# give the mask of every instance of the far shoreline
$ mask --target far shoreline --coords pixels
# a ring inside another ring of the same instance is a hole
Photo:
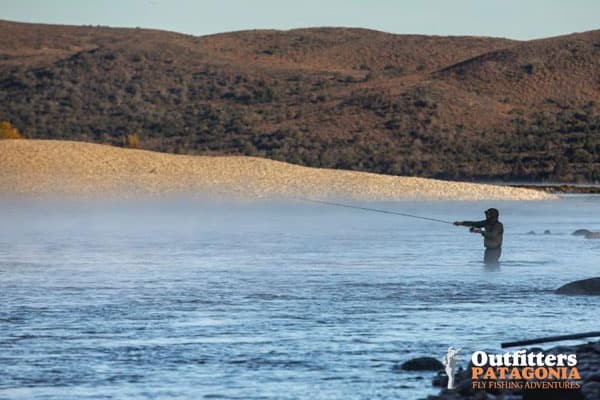
[[[513,184],[507,184],[506,186],[517,188],[536,190],[551,194],[600,194],[600,184],[588,184],[584,183],[580,184],[576,183],[528,183],[520,184],[517,183]]]

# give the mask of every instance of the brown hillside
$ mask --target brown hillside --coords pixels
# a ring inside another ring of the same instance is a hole
[[[19,23],[0,20],[0,43],[1,59],[4,64],[38,63],[42,64],[70,56],[82,51],[105,47],[135,51],[162,51],[170,53],[179,59],[199,65],[206,62],[217,63],[229,63],[245,66],[250,64],[273,68],[309,69],[355,73],[362,76],[369,70],[394,74],[409,74],[418,71],[432,71],[493,49],[503,48],[516,43],[505,39],[459,37],[434,37],[411,35],[396,35],[365,29],[321,28],[280,31],[261,30],[236,32],[199,37],[155,30],[97,27],[83,27]]]
[[[515,47],[487,53],[449,67],[436,76],[444,81],[450,78],[453,83],[465,89],[482,92],[501,101],[505,98],[511,98],[520,104],[535,105],[553,100],[560,102],[573,102],[600,101],[599,83],[600,79],[600,31],[577,34],[556,38],[531,41]]]
[[[585,181],[600,181],[600,30],[528,42],[476,37],[435,37],[391,34],[363,29],[320,28],[285,31],[246,31],[199,37],[151,30],[41,25],[0,21],[0,119],[10,122],[28,137],[72,139],[122,145],[127,135],[137,134],[142,148],[175,153],[253,155],[311,166],[351,169],[395,174],[460,179]]]
[[[212,57],[230,62],[260,65],[270,68],[276,67],[345,72],[351,74],[357,78],[363,78],[367,75],[401,76],[421,72],[433,71],[487,51],[512,46],[514,42],[502,39],[459,37],[434,37],[411,35],[395,35],[372,30],[343,28],[316,28],[285,31],[245,31],[209,36],[200,39],[199,43],[202,48],[209,50]]]

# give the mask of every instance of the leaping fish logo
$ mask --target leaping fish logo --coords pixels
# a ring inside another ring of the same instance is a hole
[[[443,358],[443,363],[445,366],[445,370],[448,377],[448,382],[447,389],[454,389],[455,387],[454,377],[456,362],[460,360],[456,356],[460,351],[462,349],[456,349],[450,345],[446,354]]]

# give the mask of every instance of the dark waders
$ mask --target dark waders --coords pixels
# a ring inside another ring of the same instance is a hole
[[[497,248],[486,248],[485,252],[484,253],[484,264],[489,265],[498,265],[501,254],[501,247]]]

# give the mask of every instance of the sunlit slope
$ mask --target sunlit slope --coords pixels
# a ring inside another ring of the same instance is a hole
[[[392,176],[352,171],[310,168],[259,158],[235,156],[192,156],[176,155],[79,142],[46,140],[1,140],[0,145],[0,192],[5,195],[63,195],[89,198],[147,196],[188,194],[211,197],[258,198],[266,197],[283,198],[341,198],[363,200],[438,199],[478,200],[483,199],[502,199],[531,200],[549,198],[547,194],[537,191],[488,185],[453,182],[419,178]]]

